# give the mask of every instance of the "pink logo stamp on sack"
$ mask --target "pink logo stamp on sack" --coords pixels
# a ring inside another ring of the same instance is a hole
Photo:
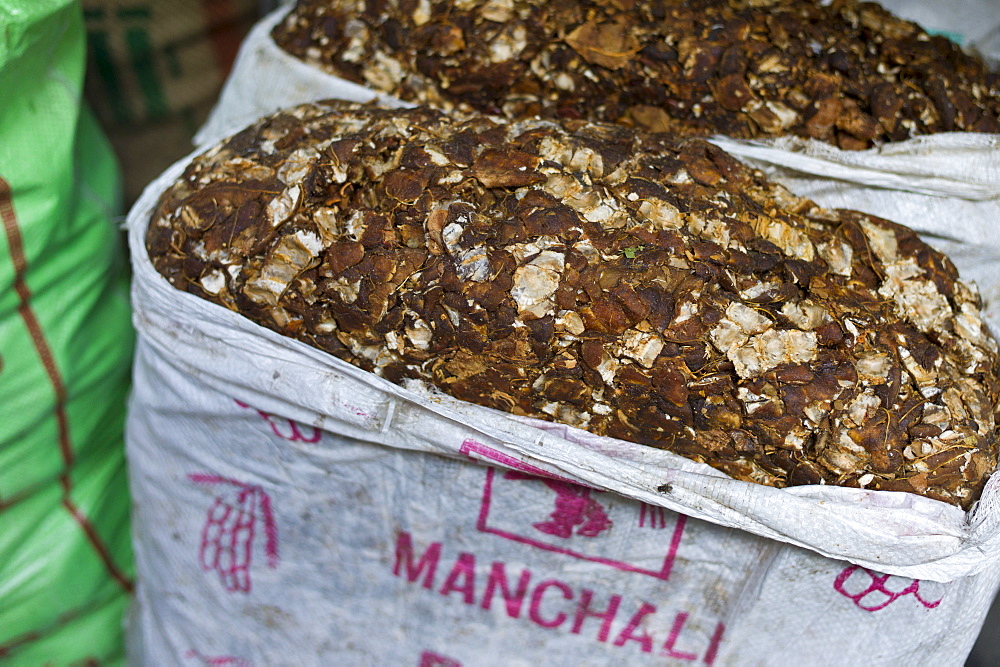
[[[555,507],[548,520],[531,524],[535,529],[546,534],[566,539],[574,534],[585,537],[594,537],[611,528],[612,522],[601,504],[590,496],[592,489],[564,481],[541,478],[544,484],[556,494]],[[517,471],[506,471],[504,478],[510,480],[536,480],[540,477]]]
[[[594,496],[600,492],[520,461],[473,440],[466,440],[459,451],[500,463],[515,470],[498,474],[495,468],[486,469],[483,497],[477,522],[477,530],[537,548],[607,565],[617,569],[644,574],[666,581],[669,577],[685,530],[686,516],[638,503],[638,522],[636,516],[637,503],[611,495],[600,501]],[[661,566],[655,569],[608,556],[606,552],[621,541],[608,542],[600,538],[607,536],[615,525],[621,525],[623,530],[637,528],[674,529]],[[525,520],[524,506],[544,506],[549,503],[553,511],[535,521]]]
[[[471,458],[476,458],[473,453],[484,459],[490,460],[510,468],[539,477],[557,479],[572,484],[577,484],[569,479],[546,471],[533,465],[522,462],[517,459],[471,439],[465,439],[458,452]]]
[[[639,527],[648,527],[654,529],[665,529],[668,524],[668,516],[672,514],[670,511],[662,507],[654,506],[643,503],[641,503],[638,524]]]
[[[419,667],[462,667],[462,663],[456,660],[432,651],[423,651],[420,657]]]
[[[261,418],[268,423],[273,433],[278,437],[293,442],[316,443],[320,441],[322,436],[322,430],[316,427],[307,427],[313,431],[309,436],[305,434],[302,427],[296,422],[292,420],[283,418],[277,418],[272,414],[253,408],[247,404],[235,399],[234,400],[240,408],[254,409]]]
[[[278,545],[278,534],[270,497],[260,486],[244,484],[238,481],[211,474],[191,474],[187,477],[196,484],[222,487],[207,512],[199,547],[199,561],[203,570],[217,572],[223,585],[227,591],[249,593],[252,587],[250,575],[258,515],[263,521],[265,540],[265,554],[268,567],[274,569],[279,562]]]
[[[251,663],[244,659],[232,656],[205,656],[195,650],[189,650],[183,655],[187,659],[195,659],[199,661],[207,667],[251,667]]]
[[[878,573],[856,565],[850,565],[838,574],[834,582],[834,590],[853,601],[856,606],[868,612],[880,611],[901,598],[912,594],[920,604],[929,609],[933,609],[941,603],[943,596],[933,601],[928,601],[920,593],[921,581],[892,575]],[[923,582],[926,587],[934,582]]]

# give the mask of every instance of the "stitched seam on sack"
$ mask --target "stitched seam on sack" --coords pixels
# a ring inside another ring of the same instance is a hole
[[[19,299],[18,311],[25,325],[55,393],[54,412],[58,427],[58,443],[64,465],[59,480],[63,490],[62,505],[82,530],[108,572],[124,591],[131,594],[134,584],[114,563],[108,550],[90,520],[75,504],[71,498],[72,484],[69,473],[74,461],[67,414],[65,409],[66,393],[62,378],[41,326],[30,305],[31,293],[25,281],[27,260],[13,205],[10,184],[0,176],[0,215],[7,238],[9,251],[14,267],[14,286]]]

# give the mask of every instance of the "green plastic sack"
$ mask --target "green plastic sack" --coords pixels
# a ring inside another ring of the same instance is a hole
[[[133,339],[124,276],[123,247],[110,215],[117,205],[119,174],[107,142],[81,103],[85,41],[80,5],[72,0],[0,0],[0,353],[0,663],[21,665],[103,663],[123,660],[122,617],[129,601],[133,577],[122,431]]]

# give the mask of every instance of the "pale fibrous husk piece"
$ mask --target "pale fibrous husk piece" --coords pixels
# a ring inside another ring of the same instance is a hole
[[[417,378],[461,400],[582,428],[594,433],[670,450],[742,479],[775,486],[823,483],[918,493],[968,508],[996,465],[997,347],[983,323],[976,289],[961,282],[951,262],[902,226],[857,212],[824,209],[783,189],[703,140],[644,134],[616,125],[530,120],[511,123],[485,116],[450,116],[425,108],[398,111],[324,101],[281,112],[224,141],[192,161],[176,184],[164,192],[148,227],[147,244],[153,264],[172,284],[397,383]]]

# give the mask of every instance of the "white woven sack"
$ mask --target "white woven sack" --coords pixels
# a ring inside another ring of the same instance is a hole
[[[960,664],[977,634],[1000,577],[995,555],[1000,547],[1000,476],[990,482],[978,507],[968,515],[949,505],[910,494],[819,486],[777,489],[729,479],[710,468],[664,451],[526,420],[417,389],[403,389],[299,342],[277,335],[220,306],[176,290],[154,271],[144,249],[145,228],[158,196],[184,169],[180,162],[150,186],[128,216],[139,341],[127,436],[135,514],[135,545],[139,582],[131,632],[133,661],[142,664],[379,664],[464,665],[517,664]]]
[[[128,438],[137,511],[136,551],[141,580],[132,632],[134,660],[154,664],[199,660],[244,664],[644,664],[962,664],[998,584],[998,483],[992,483],[973,514],[911,495],[813,487],[779,490],[729,480],[709,468],[660,451],[510,417],[443,397],[399,388],[171,287],[154,273],[143,253],[142,236],[154,197],[181,171],[176,166],[149,190],[130,215],[140,345]],[[756,162],[821,203],[865,210],[929,232],[988,296],[1000,295],[1000,275],[989,227],[998,217],[996,145],[959,135],[946,164],[933,156],[919,166],[903,151],[844,168],[837,155],[779,152],[778,158]],[[367,101],[375,92],[313,69],[277,48],[268,34],[287,9],[262,20],[246,41],[221,99],[196,141],[209,144],[282,107],[328,97]],[[970,178],[956,166],[981,161]],[[999,308],[985,317],[997,330]]]

